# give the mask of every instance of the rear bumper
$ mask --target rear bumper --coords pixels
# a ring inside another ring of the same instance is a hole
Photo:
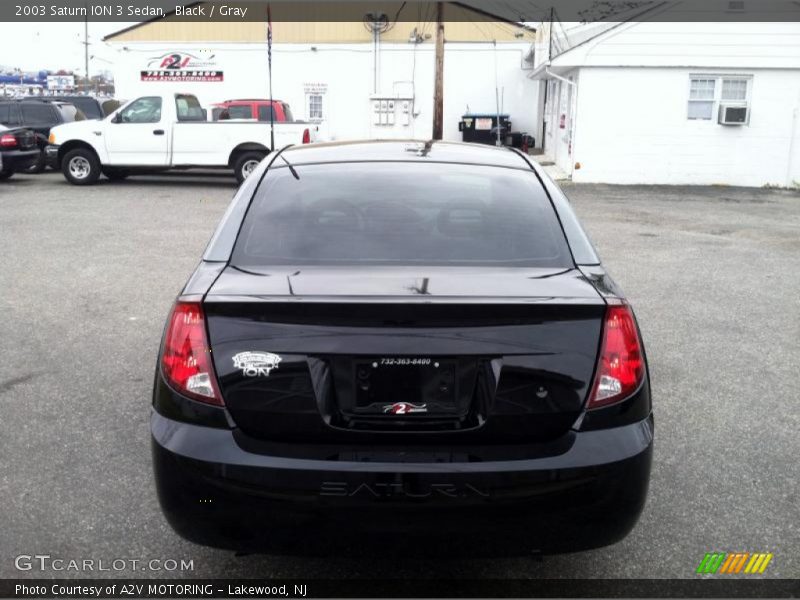
[[[373,553],[377,550],[403,551],[405,546],[417,554],[439,535],[446,541],[448,553],[489,554],[574,551],[607,545],[622,539],[634,526],[645,503],[649,479],[653,439],[653,418],[616,428],[572,433],[572,444],[566,452],[543,458],[489,462],[385,462],[321,460],[268,456],[242,450],[231,430],[199,426],[168,419],[154,411],[151,421],[156,487],[163,512],[174,529],[185,538],[198,543],[234,549],[282,553],[321,554],[344,551]]]
[[[37,148],[29,150],[6,151],[2,152],[2,170],[7,171],[20,171],[33,165],[37,160],[40,155],[40,150]]]
[[[59,145],[47,145],[44,149],[45,159],[47,166],[53,169],[58,170],[60,169],[59,158]]]

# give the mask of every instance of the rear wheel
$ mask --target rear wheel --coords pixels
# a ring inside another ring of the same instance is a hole
[[[102,172],[109,180],[116,181],[121,181],[127,178],[130,174],[129,172],[121,169],[105,168]]]
[[[62,172],[67,180],[74,185],[88,185],[96,183],[100,176],[101,172],[99,160],[93,151],[85,148],[77,148],[66,153],[62,161]]]
[[[266,154],[262,152],[253,151],[241,154],[235,161],[234,166],[234,170],[237,181],[240,184],[251,174],[266,155]]]

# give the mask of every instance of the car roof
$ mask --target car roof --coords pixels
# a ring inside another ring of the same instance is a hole
[[[53,100],[49,98],[25,98],[10,100],[5,100],[1,103],[28,104],[41,104],[56,105],[73,104],[67,101],[61,100]]]
[[[236,105],[267,104],[286,104],[281,100],[275,99],[271,101],[268,99],[236,99],[234,100],[227,100],[220,102],[212,104],[212,107],[222,107]]]
[[[71,100],[75,99],[82,100],[89,100],[93,101],[98,102],[98,99],[92,96],[76,95],[56,95],[52,96],[48,96],[51,98],[62,99],[67,99]]]
[[[265,98],[244,98],[242,99],[232,99],[226,100],[222,103],[234,103],[241,102],[252,103],[257,102],[268,103],[272,102],[273,103],[283,103],[283,101],[279,99],[272,99],[272,100]]]
[[[287,158],[294,165],[320,163],[365,162],[441,162],[461,164],[473,164],[530,170],[531,166],[520,154],[508,148],[477,144],[455,142],[414,140],[377,140],[319,143],[291,146],[283,151]]]

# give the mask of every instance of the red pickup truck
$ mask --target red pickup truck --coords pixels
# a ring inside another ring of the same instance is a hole
[[[270,106],[274,113],[274,122],[293,122],[294,118],[289,105],[281,100],[257,99],[236,99],[217,103],[212,105],[212,117],[214,121],[230,119],[250,119],[265,122],[270,122]]]

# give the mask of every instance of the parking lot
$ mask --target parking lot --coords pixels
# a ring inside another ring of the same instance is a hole
[[[173,534],[159,513],[150,472],[148,419],[152,379],[161,332],[169,306],[195,264],[235,189],[232,177],[185,175],[145,177],[81,188],[68,185],[60,174],[18,175],[0,185],[0,238],[4,247],[0,283],[0,577],[39,576],[43,573],[16,571],[13,558],[20,554],[49,554],[66,558],[194,559],[194,571],[179,575],[202,577],[328,577],[365,578],[691,577],[706,551],[773,552],[765,577],[797,577],[800,572],[800,447],[797,378],[800,353],[800,193],[765,189],[564,185],[601,256],[636,308],[649,357],[656,414],[656,451],[649,500],[638,527],[621,544],[595,551],[555,557],[453,560],[444,548],[440,559],[295,558],[276,556],[245,556],[194,546]]]

